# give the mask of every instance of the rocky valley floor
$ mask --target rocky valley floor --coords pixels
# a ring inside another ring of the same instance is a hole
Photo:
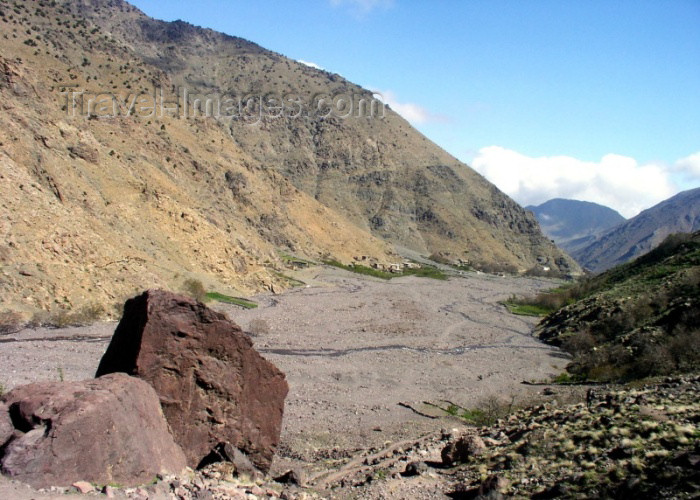
[[[552,479],[551,467],[534,459],[515,460],[516,447],[505,448],[515,434],[529,435],[528,442],[536,443],[537,415],[548,415],[562,428],[578,429],[572,416],[560,424],[556,406],[581,400],[581,391],[554,387],[543,394],[543,386],[521,384],[525,381],[544,380],[562,372],[568,360],[557,350],[544,345],[530,335],[535,320],[508,314],[498,300],[552,286],[550,281],[471,274],[444,281],[410,277],[386,282],[327,268],[310,268],[295,276],[307,285],[281,294],[254,297],[260,307],[249,310],[217,305],[252,335],[256,348],[286,373],[290,388],[286,404],[281,446],[271,472],[273,476],[293,468],[302,472],[307,489],[294,487],[287,496],[315,495],[340,498],[442,498],[461,489],[478,488],[487,473],[517,466],[523,469],[495,487],[525,494],[545,488],[526,479],[546,473]],[[0,337],[0,380],[6,390],[29,381],[91,378],[115,328],[114,323],[64,330],[28,330]],[[452,404],[470,410],[495,401],[514,405],[547,403],[539,412],[517,417],[534,419],[533,429],[523,428],[519,420],[501,422],[501,429],[478,430],[489,451],[499,449],[489,460],[470,468],[445,468],[441,458],[442,449],[465,431],[464,422],[439,410]],[[188,479],[166,480],[146,490],[114,491],[117,496],[169,498],[178,490],[182,498],[228,498],[247,490],[219,482],[227,471],[214,471]],[[39,493],[1,479],[1,498],[49,498],[51,492]],[[658,409],[660,403],[649,403],[651,409],[671,419],[697,411],[697,382],[693,399],[683,399],[684,410],[671,414]],[[592,476],[590,465],[581,465],[576,457],[560,456],[556,466],[561,475],[566,468]],[[250,484],[247,495],[280,495],[284,488]],[[418,463],[415,478],[402,475],[410,462]],[[572,436],[575,450],[587,443]],[[574,412],[594,415],[580,405]],[[552,446],[552,454],[567,452]],[[443,432],[456,426],[462,430]]]

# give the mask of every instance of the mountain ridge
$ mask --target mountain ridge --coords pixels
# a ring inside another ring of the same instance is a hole
[[[590,241],[599,233],[624,222],[625,218],[613,209],[593,202],[556,198],[535,206],[531,205],[524,208],[534,213],[544,233],[548,235],[561,248],[570,253]]]
[[[312,97],[354,95],[371,100],[372,93],[333,74],[305,66],[245,40],[181,22],[155,21],[122,0],[86,0],[58,3],[37,0],[20,4],[0,0],[0,29],[6,41],[0,51],[0,87],[5,113],[0,119],[0,161],[3,165],[1,218],[5,244],[0,245],[5,306],[27,311],[72,309],[86,303],[112,304],[146,287],[178,288],[188,277],[203,281],[207,288],[238,295],[288,286],[280,251],[317,259],[329,256],[348,263],[361,256],[385,263],[397,261],[396,244],[424,254],[439,253],[476,264],[495,264],[521,270],[544,264],[565,273],[578,272],[578,266],[543,237],[535,219],[475,172],[433,144],[390,109],[382,109],[386,116],[341,118],[341,110],[323,117],[331,98],[323,108]],[[183,86],[194,94],[239,97],[289,94],[303,97],[310,113],[299,117],[217,120],[211,117],[153,116],[145,112],[151,95],[162,89],[169,99]],[[126,114],[132,96],[143,97],[134,114]]]
[[[668,199],[661,202],[623,223],[597,235],[593,241],[574,250],[571,254],[581,265],[595,272],[600,272],[631,260],[648,252],[657,246],[669,235],[675,233],[690,233],[700,229],[700,187],[681,192]]]

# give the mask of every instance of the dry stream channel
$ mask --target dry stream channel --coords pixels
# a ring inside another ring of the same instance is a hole
[[[501,277],[471,273],[444,281],[409,276],[388,281],[354,275],[341,270],[317,267],[300,271],[294,276],[307,284],[278,295],[262,295],[253,298],[260,307],[248,310],[221,304],[213,305],[250,332],[256,348],[285,372],[291,389],[286,404],[280,452],[272,471],[283,470],[294,464],[309,467],[325,458],[350,456],[357,451],[407,439],[450,425],[441,418],[428,418],[413,411],[427,412],[431,407],[424,402],[443,404],[447,400],[466,408],[476,407],[488,397],[525,400],[538,389],[521,384],[525,380],[542,380],[562,372],[568,360],[561,352],[539,342],[531,333],[537,319],[511,315],[499,302],[513,294],[526,294],[554,286],[550,281],[533,278]],[[74,380],[92,377],[116,324],[103,323],[81,328],[27,330],[0,337],[0,381],[6,389],[37,380]]]

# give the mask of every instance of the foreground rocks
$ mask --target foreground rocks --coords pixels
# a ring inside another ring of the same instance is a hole
[[[501,498],[505,496],[533,498],[695,498],[700,488],[700,376],[665,379],[643,387],[621,389],[599,388],[589,402],[559,407],[555,404],[544,404],[520,410],[490,427],[463,427],[369,454],[362,463],[356,457],[332,474],[323,474],[310,481],[311,485],[323,485],[330,498]]]
[[[82,480],[104,485],[114,483],[125,485],[136,485],[149,482],[159,473],[178,473],[185,469],[185,456],[170,434],[155,391],[144,381],[122,374],[112,374],[93,380],[78,382],[55,382],[35,383],[17,388],[3,397],[0,406],[0,462],[3,474],[36,487],[67,486]]]
[[[126,302],[123,316],[108,348],[98,367],[97,376],[115,372],[124,372],[141,378],[155,388],[175,440],[184,450],[188,465],[194,468],[225,459],[218,450],[228,445],[243,451],[257,468],[264,472],[268,471],[279,439],[285,398],[289,389],[284,374],[254,350],[251,341],[241,328],[226,317],[187,297],[163,291],[151,290]]]

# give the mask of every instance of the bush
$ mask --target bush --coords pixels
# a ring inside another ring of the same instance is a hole
[[[105,316],[105,308],[100,304],[96,303],[92,303],[75,310],[67,310],[63,309],[54,314],[42,317],[42,321],[34,326],[40,326],[42,325],[55,328],[63,328],[70,327],[87,326],[99,321]],[[32,321],[33,325],[35,320],[38,316],[36,314]]]
[[[0,313],[0,334],[8,334],[15,333],[22,329],[23,325],[22,316],[18,313],[10,311],[7,311]]]
[[[205,302],[207,298],[207,293],[202,282],[198,280],[194,279],[187,279],[183,284],[183,291],[190,296],[195,300],[199,302]]]

